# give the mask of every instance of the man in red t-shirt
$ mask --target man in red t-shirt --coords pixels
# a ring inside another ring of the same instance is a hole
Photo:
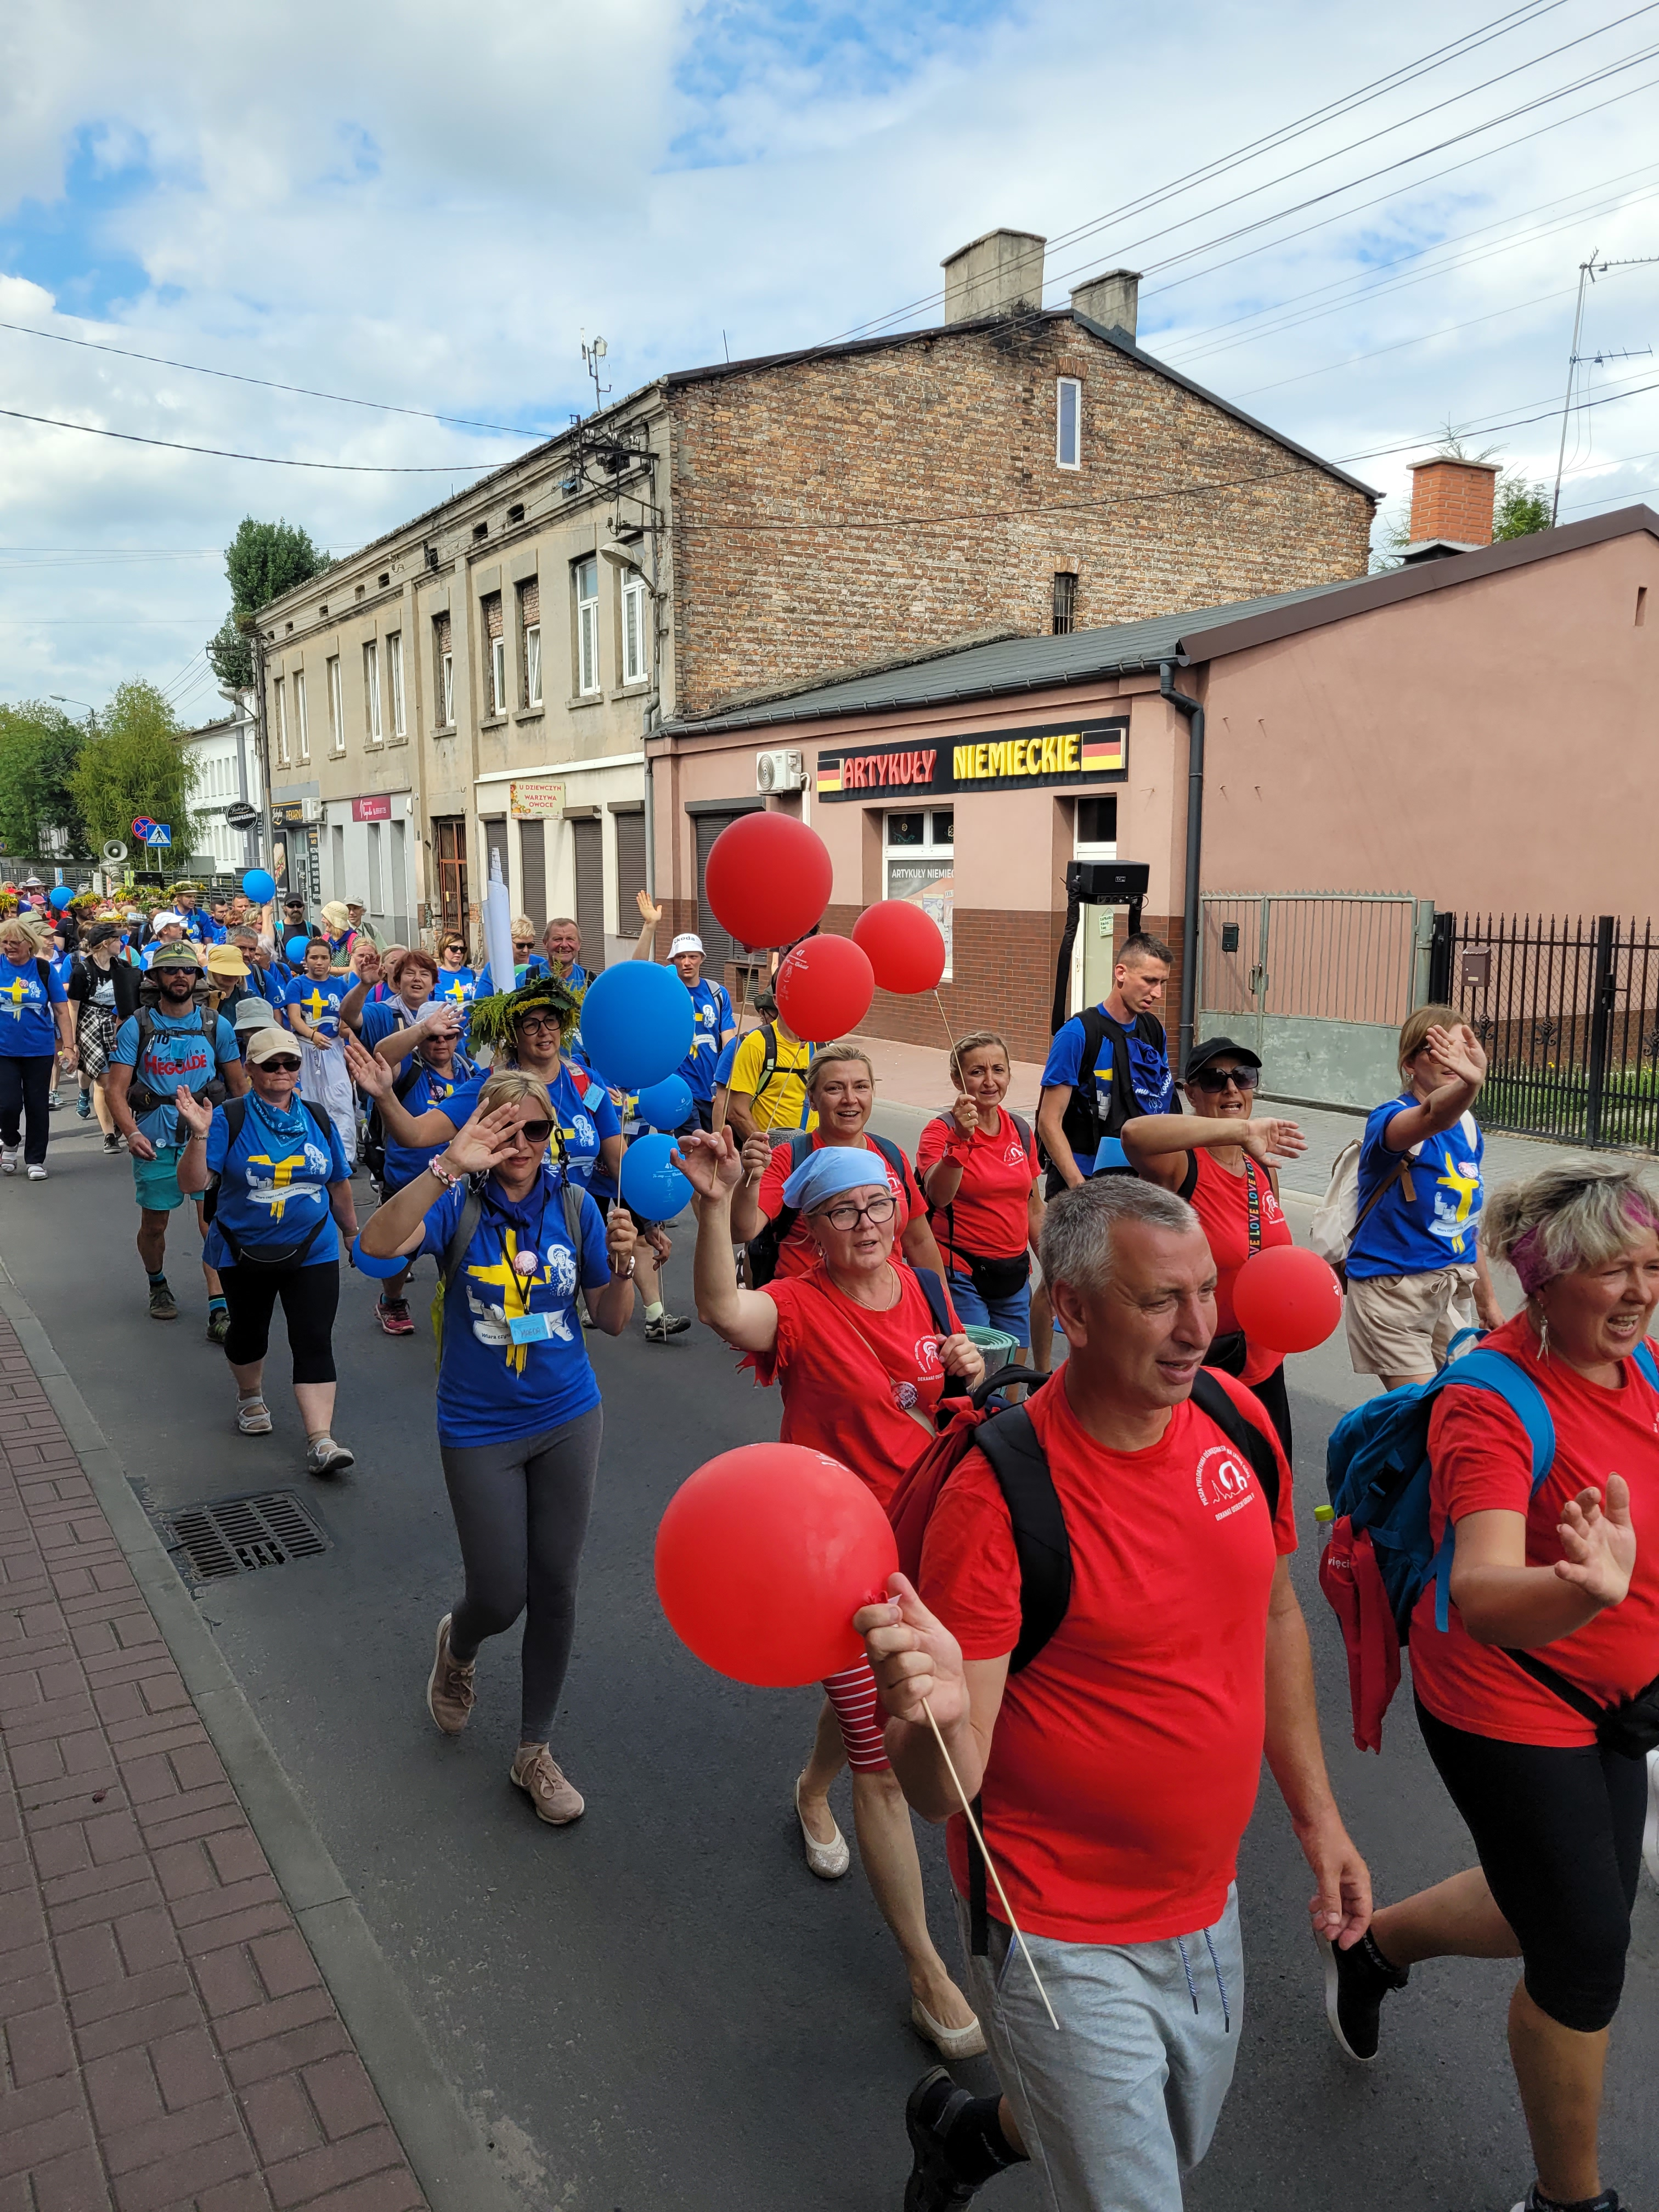
[[[1192,1208],[1170,1192],[1109,1176],[1062,1194],[1047,1210],[1041,1256],[1071,1357],[1027,1407],[1064,1514],[1073,1565],[1069,1604],[1052,1638],[1018,1674],[1008,1666],[1021,1629],[1021,1580],[1007,1506],[987,1459],[970,1451],[944,1483],[928,1522],[917,1589],[896,1575],[890,1601],[857,1615],[888,1711],[887,1752],[912,1807],[950,1825],[950,1860],[959,1897],[967,1890],[966,1839],[957,1792],[922,1707],[927,1701],[968,1796],[981,1793],[985,1838],[1063,2030],[1055,2035],[992,1890],[989,1955],[969,1958],[969,1988],[1008,2094],[975,2100],[937,2070],[913,2091],[907,2118],[915,2156],[908,2212],[963,2206],[991,2173],[1030,2154],[1040,2157],[1054,2212],[1180,2212],[1182,2176],[1207,2149],[1231,2075],[1243,1986],[1235,1870],[1265,1751],[1317,1884],[1310,1910],[1316,1935],[1351,1946],[1370,1920],[1370,1879],[1339,1815],[1324,1769],[1306,1630],[1287,1571],[1295,1542],[1291,1474],[1266,1415],[1242,1384],[1217,1380],[1270,1443],[1279,1480],[1276,1514],[1225,1432],[1192,1401],[1193,1383],[1216,1325],[1214,1262]]]

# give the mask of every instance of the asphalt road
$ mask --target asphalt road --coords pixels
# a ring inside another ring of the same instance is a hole
[[[578,2212],[897,2212],[906,2167],[902,2101],[933,2054],[910,2034],[897,1960],[860,1877],[822,1886],[803,1868],[789,1796],[814,1721],[813,1694],[749,1691],[706,1672],[678,1645],[656,1608],[649,1568],[655,1522],[678,1482],[717,1449],[776,1434],[777,1407],[702,1328],[662,1348],[630,1335],[594,1344],[608,1424],[574,1656],[554,1747],[589,1800],[587,1818],[565,1833],[542,1828],[506,1777],[518,1718],[513,1637],[485,1651],[476,1717],[461,1740],[440,1738],[422,1705],[434,1621],[459,1592],[458,1558],[433,1437],[431,1337],[386,1340],[370,1318],[371,1285],[349,1274],[343,1297],[338,1433],[358,1454],[355,1474],[331,1486],[308,1482],[281,1351],[270,1361],[273,1436],[238,1438],[222,1356],[206,1342],[195,1227],[177,1214],[169,1271],[184,1317],[166,1328],[147,1319],[129,1170],[67,1112],[55,1116],[48,1182],[0,1182],[0,1253],[153,1511],[268,1487],[300,1490],[332,1540],[326,1556],[211,1585],[200,1601],[226,1655],[456,2083],[512,2161],[531,2204]],[[1508,2212],[1531,2172],[1503,2041],[1509,1967],[1457,1962],[1424,1968],[1389,2010],[1382,2059],[1364,2072],[1342,2062],[1323,2026],[1318,1959],[1306,1930],[1307,1876],[1268,1779],[1241,1862],[1249,1981],[1237,2081],[1213,2151],[1188,2190],[1195,2212]],[[1468,1844],[1400,1701],[1382,1760],[1351,1749],[1339,1644],[1314,1581],[1314,1521],[1325,1431],[1360,1394],[1339,1344],[1296,1362],[1291,1396],[1298,1434],[1299,1586],[1313,1630],[1334,1779],[1382,1895],[1396,1895],[1468,1863]],[[1635,2209],[1659,2204],[1659,2118],[1651,2083],[1659,2020],[1659,1900],[1647,1882],[1610,2070],[1605,2173]],[[923,1833],[937,1931],[952,1953],[939,1838]],[[1019,2173],[987,2187],[984,2204],[1032,2212],[1036,2190]],[[689,1302],[689,1239],[669,1267],[671,1304]],[[982,2061],[961,2070],[969,2086],[990,2087]]]

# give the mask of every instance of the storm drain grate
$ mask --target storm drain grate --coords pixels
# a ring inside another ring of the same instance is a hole
[[[175,1512],[170,1516],[171,1547],[183,1553],[195,1579],[207,1581],[282,1565],[294,1559],[316,1556],[329,1549],[329,1540],[294,1492],[277,1492],[206,1503]]]

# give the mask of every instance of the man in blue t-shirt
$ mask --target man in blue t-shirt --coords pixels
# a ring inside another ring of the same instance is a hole
[[[1167,1036],[1153,1010],[1163,1003],[1173,957],[1170,946],[1143,932],[1128,938],[1114,968],[1113,988],[1100,1005],[1067,1020],[1055,1034],[1042,1079],[1036,1129],[1050,1162],[1045,1195],[1053,1199],[1063,1188],[1076,1188],[1107,1163],[1099,1158],[1104,1139],[1116,1138],[1125,1121],[1141,1115],[1161,1115],[1180,1110],[1168,1058]]]
[[[190,1135],[180,1127],[174,1101],[179,1086],[198,1097],[222,1084],[222,1095],[240,1096],[248,1088],[234,1029],[223,1017],[193,1003],[202,972],[194,947],[180,943],[158,947],[149,967],[156,997],[121,1024],[109,1056],[105,1093],[117,1128],[126,1140],[141,1216],[137,1244],[149,1278],[149,1310],[152,1319],[173,1321],[179,1311],[164,1273],[165,1245],[169,1213],[188,1195],[180,1189],[176,1170]],[[218,1273],[204,1261],[210,1340],[222,1342],[228,1322]],[[198,1192],[189,1194],[197,1200],[198,1225],[206,1237]]]
[[[1356,1225],[1344,1265],[1349,1285],[1344,1315],[1354,1371],[1378,1376],[1385,1390],[1428,1381],[1446,1358],[1452,1340],[1465,1328],[1499,1328],[1504,1321],[1479,1244],[1484,1139],[1472,1111],[1487,1070],[1485,1049],[1453,1008],[1431,1006],[1418,1009],[1402,1027],[1398,1054],[1402,1093],[1375,1108],[1367,1118],[1358,1164]]]

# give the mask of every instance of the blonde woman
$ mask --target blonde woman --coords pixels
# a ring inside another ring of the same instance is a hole
[[[949,1259],[951,1298],[964,1322],[1002,1330],[1024,1352],[1030,1341],[1030,1254],[1042,1225],[1043,1203],[1035,1138],[1030,1124],[1003,1104],[1012,1082],[1011,1055],[1001,1034],[983,1030],[958,1041],[950,1055],[949,1070],[958,1093],[951,1109],[927,1122],[918,1143],[917,1171]]]
[[[59,1052],[72,1065],[76,1045],[64,985],[46,956],[45,933],[17,915],[0,922],[0,1174],[15,1175],[21,1148],[29,1180],[45,1180],[50,1104]],[[20,1120],[27,1124],[27,1139],[20,1135]]]
[[[593,1325],[615,1336],[633,1310],[635,1228],[624,1209],[613,1209],[607,1223],[590,1195],[547,1164],[555,1109],[546,1083],[525,1071],[501,1069],[482,1083],[476,1109],[414,1179],[387,1198],[361,1237],[361,1250],[371,1259],[402,1261],[429,1252],[440,1265],[441,1326],[436,1416],[441,1457],[465,1567],[465,1595],[440,1620],[426,1702],[436,1726],[451,1735],[464,1729],[474,1705],[479,1647],[524,1616],[520,1737],[509,1773],[544,1823],[564,1826],[581,1816],[585,1801],[552,1757],[549,1741],[574,1637],[578,1571],[595,1484],[603,1425],[601,1401],[575,1303],[580,1286]]]

